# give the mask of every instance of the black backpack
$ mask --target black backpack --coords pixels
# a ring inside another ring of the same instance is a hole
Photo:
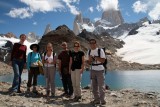
[[[105,63],[97,64],[98,65],[103,65],[105,69],[105,75],[107,72],[107,61],[108,63],[107,59],[107,57],[104,62]],[[101,49],[99,47],[98,49],[98,57],[100,57],[100,55]],[[90,55],[91,51],[92,50],[89,50],[88,55]],[[105,48],[102,48],[103,52],[104,51],[105,54]]]

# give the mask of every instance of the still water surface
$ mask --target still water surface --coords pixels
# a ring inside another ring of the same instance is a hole
[[[110,90],[117,90],[129,88],[137,89],[138,90],[147,92],[150,91],[160,92],[160,70],[144,70],[142,71],[117,71],[107,72],[106,76],[106,80],[105,81],[108,86],[112,89]],[[82,87],[87,86],[89,83],[90,85],[90,80],[89,71],[88,73],[87,71],[83,73],[82,80]],[[0,76],[0,81],[8,82],[12,82],[13,76],[13,74],[9,74],[11,75]],[[38,78],[38,85],[45,85],[45,81],[43,76],[41,74]],[[59,75],[57,72],[56,77],[56,86],[58,87],[62,87],[62,85],[61,81],[59,77]],[[21,75],[23,80],[27,80],[29,74],[25,73]]]

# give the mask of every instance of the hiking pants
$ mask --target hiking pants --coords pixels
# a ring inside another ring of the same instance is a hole
[[[37,86],[37,79],[39,72],[39,67],[30,67],[30,72],[28,72],[28,80],[27,87],[31,87],[32,85],[35,86]],[[33,80],[33,84],[32,83],[32,78]]]
[[[80,73],[80,69],[76,69],[73,71],[71,71],[71,76],[73,88],[74,94],[74,96],[81,96],[81,82],[82,74]]]
[[[22,59],[16,59],[14,58],[12,62],[12,64],[14,75],[12,86],[12,91],[20,91],[21,79],[22,72],[24,67],[24,60]]]
[[[71,74],[63,74],[62,72],[62,81],[64,90],[66,94],[72,95],[73,93],[73,88],[71,78]]]
[[[46,92],[50,92],[50,87],[51,89],[51,93],[54,94],[55,94],[55,77],[56,71],[54,66],[50,67],[45,67],[45,68],[44,72],[45,70],[44,74],[46,79]]]
[[[94,100],[97,100],[103,102],[105,99],[105,78],[104,71],[102,70],[100,71],[92,70],[91,73],[92,89],[92,91],[94,96]]]

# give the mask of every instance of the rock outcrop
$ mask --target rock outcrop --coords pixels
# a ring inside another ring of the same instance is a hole
[[[123,24],[124,20],[122,16],[120,11],[118,10],[106,10],[108,11],[104,11],[102,14],[102,18],[100,19],[105,20],[109,23],[108,26],[113,27],[114,26]]]
[[[33,42],[41,40],[40,39],[39,35],[38,37],[34,32],[29,32],[27,35],[27,41],[32,43]]]
[[[86,40],[75,35],[73,31],[69,29],[66,25],[63,25],[58,27],[54,30],[53,30],[45,35],[43,35],[41,41],[39,43],[40,47],[40,51],[42,52],[45,51],[47,43],[50,42],[54,45],[54,50],[57,52],[61,51],[61,44],[62,42],[66,42],[68,43],[68,47],[71,49],[73,49],[73,42],[75,41],[79,41],[81,42],[81,46],[82,50],[87,50],[88,46],[88,44]]]
[[[8,32],[8,33],[4,35],[5,37],[10,38],[16,38],[16,37],[12,32]]]
[[[43,35],[45,35],[51,31],[51,25],[49,23],[46,27],[45,31]]]

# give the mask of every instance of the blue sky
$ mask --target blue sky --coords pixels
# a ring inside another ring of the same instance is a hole
[[[0,33],[4,34],[9,32],[13,32],[16,36],[18,36],[22,33],[28,34],[30,32],[35,32],[37,35],[42,36],[46,27],[47,24],[51,24],[51,28],[54,29],[60,25],[65,24],[71,29],[73,29],[73,23],[76,13],[77,15],[80,11],[82,13],[83,17],[85,17],[89,18],[93,21],[97,18],[101,18],[102,12],[110,8],[117,9],[121,10],[122,15],[125,21],[126,22],[130,23],[135,22],[142,18],[146,16],[151,19],[158,19],[160,18],[160,14],[159,10],[160,6],[160,1],[158,0],[154,0],[150,2],[152,0],[0,0]]]

